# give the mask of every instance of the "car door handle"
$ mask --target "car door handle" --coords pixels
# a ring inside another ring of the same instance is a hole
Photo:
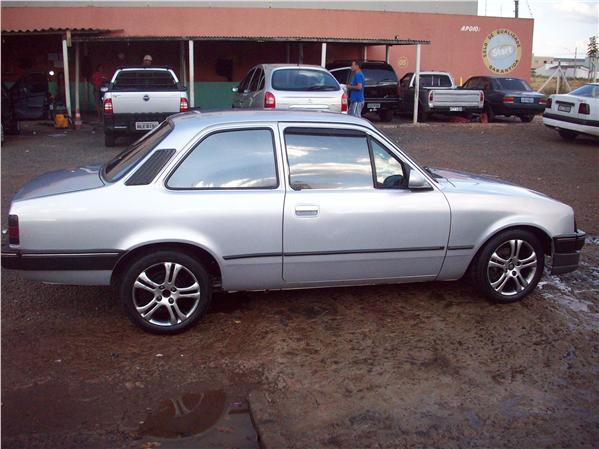
[[[295,208],[295,214],[298,216],[317,216],[319,212],[319,207],[316,205],[297,205]]]

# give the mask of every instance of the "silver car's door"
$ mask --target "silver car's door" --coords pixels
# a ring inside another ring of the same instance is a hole
[[[362,281],[419,280],[433,279],[438,275],[444,259],[450,226],[450,210],[445,196],[431,184],[426,190],[409,190],[406,185],[406,174],[413,163],[373,132],[339,125],[311,125],[279,124],[281,139],[287,154],[286,176],[287,188],[283,221],[283,278],[287,285],[300,284],[317,284],[354,283]]]
[[[176,166],[167,177],[165,204],[156,203],[155,207],[165,211],[171,232],[177,232],[181,239],[203,244],[219,257],[222,274],[222,288],[228,290],[234,290],[275,288],[281,284],[282,248],[282,214],[285,191],[279,160],[280,149],[276,125],[264,123],[224,125],[206,132],[180,161],[175,161]]]
[[[249,87],[249,92],[246,98],[247,103],[246,108],[261,109],[263,106],[263,92],[265,81],[264,74],[264,70],[260,67],[258,67],[255,72]]]

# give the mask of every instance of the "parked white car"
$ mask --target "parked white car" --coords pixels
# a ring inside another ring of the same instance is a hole
[[[582,134],[590,135],[599,137],[599,83],[589,83],[567,94],[552,95],[548,100],[546,108],[543,117],[543,123],[547,126],[556,129],[562,138],[566,140],[571,140],[575,139],[577,135]]]
[[[261,64],[251,69],[238,86],[233,88],[233,108],[266,109],[282,109],[293,110],[302,109],[314,111],[322,111],[347,113],[347,94],[330,72],[320,66],[308,65],[274,64]]]

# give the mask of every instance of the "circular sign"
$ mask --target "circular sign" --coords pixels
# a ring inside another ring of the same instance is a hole
[[[397,66],[400,67],[406,67],[408,64],[408,59],[406,56],[401,56],[398,60],[397,62]]]
[[[482,49],[483,60],[487,68],[494,73],[503,74],[513,71],[519,63],[521,58],[521,42],[517,35],[513,32],[507,29],[498,29],[493,31],[485,38]]]

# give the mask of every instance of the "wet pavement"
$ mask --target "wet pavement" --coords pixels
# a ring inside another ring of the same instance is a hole
[[[168,337],[148,335],[129,323],[112,289],[28,284],[14,273],[2,270],[2,448],[259,448],[401,448],[406,447],[593,448],[599,440],[599,187],[599,145],[590,139],[566,143],[536,120],[531,125],[508,121],[490,125],[470,124],[380,125],[383,130],[425,165],[455,168],[498,176],[544,192],[575,207],[579,226],[591,233],[580,271],[562,276],[545,276],[534,294],[518,304],[494,305],[474,293],[466,281],[263,293],[216,294],[211,311],[190,332]],[[27,126],[23,137],[8,136],[2,148],[2,220],[4,224],[9,200],[19,186],[35,175],[51,169],[104,161],[121,149],[104,149],[101,132],[88,126],[79,132],[59,133],[37,126]]]

